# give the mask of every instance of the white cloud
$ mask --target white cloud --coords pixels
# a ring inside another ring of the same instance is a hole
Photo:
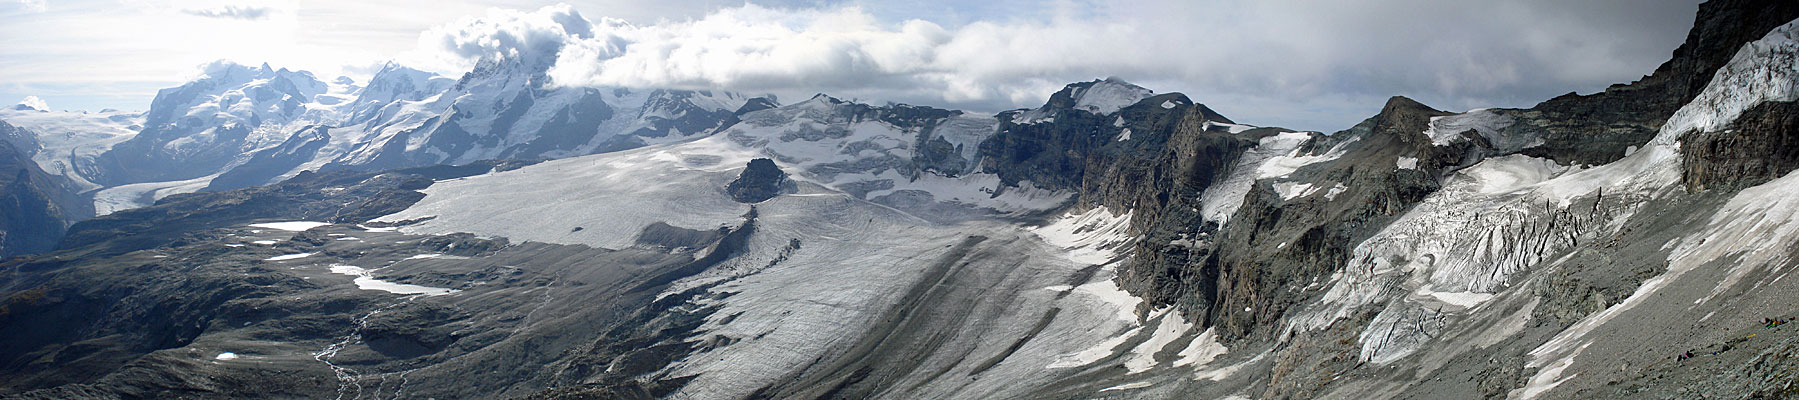
[[[34,109],[42,111],[49,111],[50,109],[46,102],[36,96],[27,96],[17,104],[25,105]]]

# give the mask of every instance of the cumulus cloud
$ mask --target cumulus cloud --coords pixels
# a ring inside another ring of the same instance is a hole
[[[36,110],[47,111],[50,109],[46,102],[36,96],[27,96],[17,104],[24,105]]]
[[[483,57],[521,57],[539,61],[555,84],[736,90],[747,92],[812,92],[988,111],[1036,105],[1065,83],[1115,75],[1163,91],[1183,91],[1203,102],[1222,101],[1250,104],[1289,104],[1285,109],[1245,109],[1253,121],[1288,120],[1337,125],[1306,128],[1339,129],[1372,112],[1386,95],[1410,95],[1442,108],[1523,105],[1571,90],[1590,91],[1649,72],[1678,44],[1682,29],[1643,28],[1641,21],[1690,21],[1691,3],[1611,0],[1568,5],[1556,0],[1480,3],[1403,0],[1334,4],[1295,0],[1249,2],[1145,1],[1124,9],[1066,2],[1042,18],[985,19],[950,27],[920,19],[886,21],[861,8],[791,9],[747,5],[716,10],[702,17],[639,26],[612,19],[589,20],[565,4],[529,12],[500,10],[429,30],[420,37],[420,48],[439,62],[465,67]],[[1371,103],[1356,110],[1308,110],[1304,104]],[[1336,113],[1294,118],[1267,113]]]
[[[594,24],[568,5],[560,4],[529,12],[493,8],[485,16],[465,18],[457,22],[429,29],[420,35],[419,46],[425,57],[432,57],[427,63],[449,64],[451,69],[466,69],[479,59],[521,59],[540,67],[547,67],[556,62],[558,51],[568,44],[595,41]],[[615,20],[603,20],[604,23],[623,23]]]
[[[224,6],[224,7],[213,9],[183,9],[182,13],[200,17],[230,19],[249,20],[258,20],[267,18],[272,10],[265,7],[233,6]]]

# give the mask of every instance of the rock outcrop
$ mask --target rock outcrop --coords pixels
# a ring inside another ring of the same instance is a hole
[[[1785,175],[1799,167],[1799,102],[1770,102],[1751,107],[1726,129],[1716,132],[1697,132],[1682,138],[1683,179],[1689,190],[1723,189],[1732,190],[1757,185]]]
[[[782,193],[783,185],[787,184],[787,175],[771,159],[763,158],[758,158],[750,161],[742,173],[726,187],[726,191],[734,200],[744,203],[758,203],[775,197]]]

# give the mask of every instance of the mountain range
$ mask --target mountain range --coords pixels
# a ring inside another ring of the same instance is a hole
[[[1445,111],[1396,95],[1366,121],[1336,132],[1306,132],[1237,122],[1181,93],[1157,93],[1113,77],[1069,84],[1035,108],[984,114],[905,104],[868,105],[821,94],[795,103],[720,91],[556,86],[545,76],[555,52],[485,59],[457,80],[390,64],[366,82],[318,79],[308,72],[217,62],[200,79],[160,92],[146,113],[0,110],[0,256],[0,326],[0,395],[9,398],[1224,398],[1784,398],[1799,395],[1799,281],[1787,281],[1799,243],[1799,150],[1799,5],[1776,1],[1716,0],[1702,4],[1686,41],[1651,75],[1594,94],[1565,94],[1530,107]]]

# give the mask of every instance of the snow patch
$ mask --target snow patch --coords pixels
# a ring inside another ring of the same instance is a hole
[[[1396,161],[1396,169],[1417,169],[1418,158],[1414,157],[1398,157]]]
[[[1477,305],[1481,304],[1495,297],[1493,293],[1461,292],[1435,292],[1426,287],[1416,291],[1415,294],[1422,297],[1429,297],[1447,304],[1463,308],[1472,308]]]
[[[434,259],[444,259],[459,260],[470,259],[467,257],[450,255],[440,254],[420,254],[418,255],[410,256],[402,260]]]
[[[222,352],[215,356],[215,360],[235,360],[239,358],[239,356],[232,352]]]
[[[1123,362],[1130,374],[1142,373],[1158,365],[1153,355],[1162,350],[1192,328],[1192,324],[1185,321],[1178,312],[1170,312],[1165,314],[1160,323],[1149,339],[1131,350],[1131,356]]]
[[[1151,382],[1134,382],[1101,389],[1100,392],[1103,392],[1119,390],[1127,390],[1143,388],[1152,386]]]
[[[1341,183],[1337,183],[1333,186],[1326,192],[1325,197],[1327,201],[1332,200],[1337,196],[1347,191],[1349,188]]]
[[[1207,221],[1215,221],[1223,224],[1239,208],[1256,181],[1261,178],[1261,169],[1271,162],[1291,154],[1310,139],[1310,135],[1304,132],[1285,132],[1261,138],[1255,148],[1245,151],[1229,175],[1221,181],[1207,188],[1201,197],[1201,214]]]
[[[298,253],[296,254],[292,254],[276,256],[264,259],[264,261],[282,261],[298,259],[302,258],[309,257],[316,253]]]
[[[1298,147],[1310,137],[1302,133],[1297,133],[1299,137],[1293,137],[1286,133],[1278,135],[1262,139],[1265,141],[1271,138],[1292,144],[1292,150],[1286,155],[1270,158],[1256,169],[1257,173],[1257,179],[1284,177],[1305,166],[1337,159],[1345,153],[1348,145],[1359,141],[1360,137],[1351,138],[1334,146],[1323,154],[1311,155],[1300,155]]]
[[[1295,198],[1307,196],[1316,191],[1313,184],[1308,183],[1286,182],[1277,182],[1272,185],[1273,189],[1287,202]]]
[[[383,291],[395,294],[436,296],[456,293],[459,290],[390,282],[378,279],[372,277],[372,270],[350,265],[336,264],[329,267],[330,272],[355,277],[353,282],[359,289]]]
[[[1115,310],[1115,319],[1135,323],[1137,319],[1136,310],[1138,305],[1142,303],[1142,299],[1134,296],[1125,291],[1110,279],[1104,279],[1074,287],[1073,293],[1086,296],[1099,301]]]
[[[1191,341],[1188,346],[1178,353],[1180,357],[1172,365],[1179,367],[1190,365],[1206,365],[1218,357],[1227,353],[1229,348],[1217,342],[1217,334],[1214,328],[1209,328]]]
[[[1059,355],[1045,368],[1050,369],[1072,368],[1091,364],[1114,354],[1116,348],[1138,333],[1143,327],[1137,327],[1129,330],[1119,335],[1101,342],[1087,349],[1075,353]]]
[[[1125,248],[1133,238],[1128,232],[1132,213],[1115,214],[1106,207],[1098,207],[1079,213],[1068,213],[1046,225],[1029,230],[1048,243],[1068,250],[1068,259],[1087,265],[1105,264],[1117,256],[1117,251]]]
[[[1222,129],[1231,134],[1237,134],[1257,128],[1257,127],[1249,125],[1224,123],[1210,121],[1206,121],[1202,124],[1204,130],[1212,130],[1216,128]]]

